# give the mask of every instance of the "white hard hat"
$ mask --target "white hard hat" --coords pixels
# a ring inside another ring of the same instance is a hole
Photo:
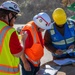
[[[43,29],[47,29],[45,30],[50,29],[51,21],[51,20],[48,14],[44,12],[42,12],[38,14],[33,17],[33,20],[35,24],[39,27]]]
[[[4,9],[7,10],[12,11],[18,14],[20,11],[20,9],[17,3],[13,1],[7,1],[3,3],[2,4],[0,7],[0,9]]]

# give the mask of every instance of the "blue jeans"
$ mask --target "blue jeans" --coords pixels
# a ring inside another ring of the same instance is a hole
[[[20,59],[20,63],[22,67],[22,75],[36,75],[36,71],[37,73],[40,68],[40,63],[38,67],[36,67],[29,61],[28,61],[31,67],[31,71],[26,71],[24,68],[22,61]]]

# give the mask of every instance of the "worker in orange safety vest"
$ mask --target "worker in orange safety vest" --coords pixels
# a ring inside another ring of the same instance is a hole
[[[24,33],[22,34],[27,33],[28,35],[28,36],[26,40],[27,41],[23,41],[23,40],[22,38],[23,43],[25,43],[26,50],[25,48],[24,52],[24,56],[23,54],[21,61],[22,71],[22,75],[36,75],[36,72],[39,70],[40,66],[40,60],[44,53],[44,49],[42,35],[42,30],[43,32],[46,28],[46,30],[49,29],[50,29],[51,20],[48,14],[44,12],[42,12],[38,14],[33,17],[33,21],[31,21],[26,24],[25,25],[22,29],[21,34]]]

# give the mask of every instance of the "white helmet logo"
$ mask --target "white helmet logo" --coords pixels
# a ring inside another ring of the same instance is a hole
[[[17,8],[17,5],[15,3],[14,8]]]
[[[42,22],[42,19],[39,19],[39,22]]]
[[[47,22],[43,17],[39,16],[38,15],[37,19],[40,18],[39,21],[40,22],[44,21],[46,24],[46,26],[49,26],[51,24]]]

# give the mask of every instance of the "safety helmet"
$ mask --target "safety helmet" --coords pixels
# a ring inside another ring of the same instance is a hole
[[[7,1],[1,4],[3,5],[0,6],[0,10],[1,9],[12,11],[18,14],[20,11],[20,9],[17,3],[13,1]]]
[[[61,8],[56,8],[53,13],[52,16],[55,23],[59,26],[60,26],[66,23],[67,19],[67,17],[65,11]]]
[[[33,20],[35,24],[39,27],[43,29],[47,29],[45,30],[50,29],[51,20],[48,14],[44,12],[42,12],[38,14],[33,17]]]

